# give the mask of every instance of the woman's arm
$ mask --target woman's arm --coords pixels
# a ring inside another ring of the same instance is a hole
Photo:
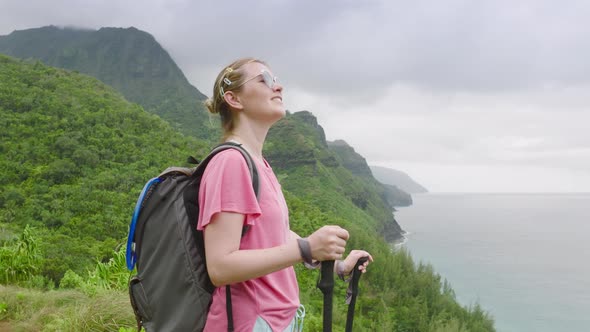
[[[299,249],[296,236],[291,236],[285,244],[271,248],[246,250],[239,250],[242,229],[245,216],[243,214],[227,212],[221,212],[214,215],[204,231],[204,238],[208,272],[212,282],[217,287],[257,278],[299,263],[303,261]],[[337,226],[324,226],[308,237],[312,252],[312,257],[317,260],[332,260],[341,259],[349,232]]]
[[[244,250],[239,249],[244,218],[244,214],[225,212],[221,212],[214,215],[204,231],[204,238],[208,272],[212,282],[217,287],[253,279],[288,267],[302,261],[297,244],[296,239],[289,239],[286,244],[276,247],[266,249]]]

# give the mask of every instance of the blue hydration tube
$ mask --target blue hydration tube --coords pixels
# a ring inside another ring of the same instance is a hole
[[[146,183],[137,201],[132,218],[130,226],[128,238],[127,242],[126,255],[126,260],[127,268],[131,271],[135,267],[137,257],[135,252],[134,239],[136,225],[140,212],[142,203],[149,189],[153,184],[159,183],[163,180],[158,177],[153,178]]]

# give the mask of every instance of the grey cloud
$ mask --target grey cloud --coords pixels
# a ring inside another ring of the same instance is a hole
[[[20,28],[59,23],[84,25],[96,28],[104,25],[135,26],[154,34],[184,67],[190,67],[191,81],[202,86],[200,74],[217,68],[239,56],[252,55],[267,59],[280,74],[290,78],[290,84],[319,93],[344,96],[359,92],[377,96],[390,84],[400,82],[437,90],[454,91],[492,91],[525,88],[545,82],[572,85],[590,82],[590,44],[587,40],[590,30],[586,23],[590,4],[580,1],[564,4],[553,1],[477,1],[453,0],[444,2],[428,1],[405,2],[399,1],[273,1],[205,2],[181,1],[113,2],[91,1],[81,5],[76,1],[30,1],[26,7],[14,0],[3,5],[10,17],[3,18],[0,28],[6,33],[13,27]],[[201,66],[190,65],[196,62]]]
[[[42,1],[3,0],[0,12],[0,33],[52,24],[98,28],[103,26],[136,27],[152,34],[177,62],[192,83],[209,96],[212,83],[221,67],[240,56],[254,56],[267,60],[289,91],[293,91],[292,110],[308,109],[316,114],[330,139],[343,138],[370,161],[396,160],[414,164],[451,166],[506,165],[542,166],[580,171],[588,176],[590,139],[587,128],[590,118],[590,23],[590,3],[586,1],[526,0],[521,1],[495,0],[472,1],[466,0],[428,1],[371,0],[367,1],[341,0],[315,1],[264,0],[236,2],[176,0],[116,1],[93,0],[82,2],[70,0]],[[438,173],[428,175],[431,179],[446,176]]]

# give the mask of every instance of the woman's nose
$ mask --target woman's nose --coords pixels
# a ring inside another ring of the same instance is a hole
[[[284,88],[282,84],[278,82],[276,82],[273,86],[273,90],[275,91],[282,92]]]

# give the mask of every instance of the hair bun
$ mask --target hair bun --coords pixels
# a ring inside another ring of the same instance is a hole
[[[205,101],[205,105],[210,113],[215,114],[219,113],[218,112],[218,109],[214,106],[214,102],[213,98],[209,98]]]

